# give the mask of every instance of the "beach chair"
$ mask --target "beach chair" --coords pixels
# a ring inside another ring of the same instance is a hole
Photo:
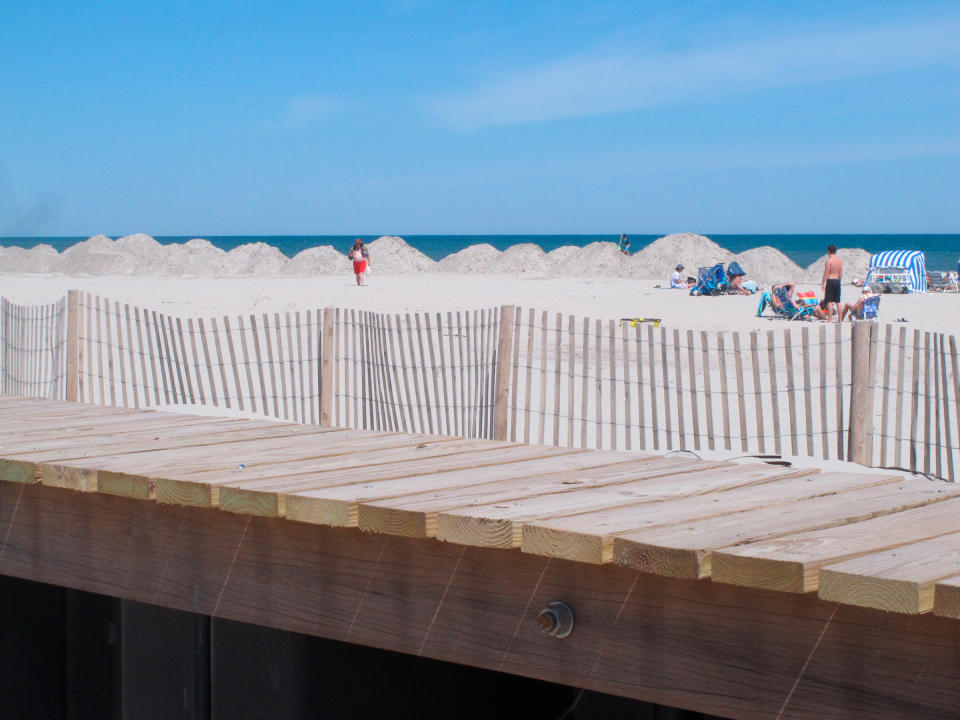
[[[958,292],[958,284],[952,273],[940,271],[931,271],[927,273],[927,282],[928,290],[932,292]]]
[[[727,284],[727,277],[722,263],[709,267],[702,267],[698,268],[698,282],[690,291],[690,295],[705,295],[714,296],[722,294]]]
[[[774,286],[772,291],[776,298],[778,305],[774,303],[770,292],[763,292],[757,314],[761,316],[763,311],[768,305],[773,311],[775,316],[790,320],[794,320],[805,317],[813,316],[817,298],[812,297],[812,305],[809,301],[811,298],[805,297],[801,301],[799,296],[809,296],[813,293],[799,293],[797,302],[792,302],[788,296],[787,289],[783,286]]]
[[[860,310],[853,310],[853,317],[858,320],[872,320],[877,318],[881,295],[873,295],[864,299],[862,304]]]

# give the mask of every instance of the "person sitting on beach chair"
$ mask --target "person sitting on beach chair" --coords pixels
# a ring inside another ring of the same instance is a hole
[[[685,267],[681,264],[677,264],[675,271],[671,277],[670,288],[675,289],[686,289],[692,287],[694,283],[688,278],[685,279],[682,273]]]
[[[840,320],[842,321],[849,315],[851,320],[856,319],[860,320],[867,319],[873,319],[877,317],[878,310],[881,297],[877,294],[873,293],[869,287],[864,287],[861,297],[854,303],[848,303],[843,306],[840,313]]]
[[[776,317],[782,317],[791,320],[807,317],[814,317],[818,319],[825,319],[826,315],[817,302],[814,293],[799,293],[797,299],[794,298],[795,288],[795,283],[785,283],[772,286],[770,291],[762,293],[757,313],[758,318],[768,306],[772,309]]]

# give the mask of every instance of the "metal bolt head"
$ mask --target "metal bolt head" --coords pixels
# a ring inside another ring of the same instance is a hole
[[[574,623],[573,611],[563,601],[553,601],[538,614],[537,620],[543,632],[554,637],[561,638],[567,637],[572,631]]]

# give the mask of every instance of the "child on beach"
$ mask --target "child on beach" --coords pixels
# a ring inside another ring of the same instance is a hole
[[[363,242],[360,238],[356,238],[354,245],[348,253],[348,257],[352,261],[354,273],[356,277],[356,282],[358,286],[363,284],[363,277],[367,269],[369,262],[369,253]]]

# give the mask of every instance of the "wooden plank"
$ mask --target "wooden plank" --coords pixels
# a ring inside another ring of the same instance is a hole
[[[407,417],[404,413],[405,400],[408,396],[408,390],[402,394],[398,370],[398,364],[394,339],[394,331],[391,317],[388,313],[382,316],[383,349],[385,361],[389,366],[392,374],[392,390],[391,395],[394,404],[393,413],[395,429],[399,429],[408,433]],[[440,317],[438,313],[438,323]],[[449,424],[449,414],[447,418]]]
[[[740,333],[733,333],[734,355],[734,362],[737,386],[737,393],[739,416],[739,426],[741,445],[741,450],[745,453],[748,449],[748,434],[745,410],[745,394],[742,359]]]
[[[539,377],[539,412],[538,435],[538,443],[541,445],[545,444],[546,414],[547,367],[548,312],[543,310],[541,321]],[[599,328],[598,330],[598,342],[599,340]]]
[[[685,450],[688,446],[686,439],[686,430],[684,418],[684,404],[685,394],[683,388],[683,368],[682,361],[680,333],[678,329],[674,329],[673,333],[674,355],[674,371],[677,409],[678,448]]]
[[[125,324],[128,347],[127,346],[130,367],[131,391],[134,408],[140,408],[140,396],[141,384],[137,376],[136,354],[140,356],[142,368],[144,361],[144,354],[139,325],[137,325],[137,340],[134,342],[133,325],[130,313],[130,304],[124,304],[124,312]],[[147,391],[145,370],[142,374],[144,395]]]
[[[337,447],[338,453],[298,460],[281,459],[270,465],[265,465],[255,473],[222,470],[185,473],[174,477],[169,473],[153,479],[157,498],[176,503],[204,507],[217,507],[222,488],[262,490],[260,500],[270,492],[278,500],[290,490],[303,489],[306,481],[314,488],[360,483],[368,476],[382,478],[386,468],[392,478],[499,465],[527,457],[541,456],[543,449],[531,445],[502,448],[478,445],[470,449],[465,440],[413,445],[407,440],[406,444],[374,451]],[[137,483],[137,487],[143,487],[140,475],[124,478]],[[111,492],[112,488],[104,488],[104,475],[101,471],[101,490]]]
[[[458,365],[455,352],[454,334],[460,340],[459,314],[457,325],[453,325],[453,312],[447,311],[448,346],[451,372],[450,378],[451,382],[451,397],[454,434],[463,435],[462,414],[462,402],[458,405],[458,383],[462,394],[462,383],[457,382],[462,372],[462,363]]]
[[[262,313],[262,332],[266,353],[266,366],[269,370],[270,386],[270,397],[273,409],[272,416],[277,418],[281,417],[279,406],[279,393],[276,378],[276,370],[271,338],[269,317],[267,313]],[[254,316],[251,314],[251,330],[253,331],[255,352],[257,359],[258,370],[261,376],[261,385],[265,393],[267,392],[264,375],[264,363],[260,354],[260,343]],[[264,396],[264,407],[267,407],[267,396]],[[268,410],[264,410],[265,414],[271,414]]]
[[[305,330],[307,337],[307,370],[309,393],[310,423],[319,423],[320,418],[318,405],[321,400],[317,395],[320,371],[319,366],[323,354],[332,351],[324,338],[320,326],[321,320],[319,308],[315,313],[309,309],[305,313]],[[337,368],[340,362],[339,356],[340,352],[339,335],[340,331],[339,310],[335,316],[335,323],[337,328],[333,351],[336,357]],[[337,385],[339,374],[335,372],[335,386],[333,392],[333,401],[335,405],[334,423],[339,426],[339,404],[337,400]]]
[[[789,329],[784,329],[784,350],[786,373],[788,410],[790,429],[790,440],[791,454],[795,456],[799,454],[797,426],[797,408],[796,387],[793,360],[792,336]]]
[[[554,408],[552,444],[555,446],[560,446],[561,375],[562,357],[561,350],[563,317],[561,313],[557,313],[555,321],[554,376],[555,374],[554,395]]]
[[[860,522],[868,519],[934,503],[957,495],[960,489],[950,487],[945,494],[930,482],[895,479],[892,483],[849,489],[837,495],[822,496],[749,511],[728,514],[684,524],[624,534],[614,539],[614,563],[665,576],[691,579],[708,577],[711,572],[712,553],[727,547],[741,546],[799,532],[807,532]],[[864,479],[877,478],[872,474]]]
[[[272,378],[274,364],[276,364],[277,372],[280,379],[279,388],[279,398],[275,388],[274,393],[274,402],[281,406],[277,411],[277,416],[287,420],[291,418],[288,389],[284,369],[286,362],[283,344],[282,322],[279,312],[276,312],[273,317],[274,332],[276,343],[276,359],[270,358],[271,372]],[[264,313],[264,332],[267,337],[268,351],[270,346],[268,315]]]
[[[845,412],[843,397],[844,382],[843,377],[843,365],[844,367],[841,324],[838,322],[833,324],[834,334],[835,360],[836,402],[837,434],[837,459],[843,460],[847,459],[844,440],[846,436],[844,424]]]
[[[215,406],[220,406],[214,372],[214,366],[211,357],[206,329],[202,318],[198,318],[197,323],[197,331],[201,340],[201,349],[203,357],[203,364],[206,369],[211,402]],[[223,382],[223,392],[225,400],[228,398],[226,379],[224,373]],[[219,339],[217,336],[217,346],[218,356],[222,354],[219,345]],[[216,328],[214,324],[213,331],[216,338]],[[218,359],[218,366],[223,362]],[[225,373],[225,369],[221,366],[221,370]],[[211,319],[212,323],[215,323],[215,319]],[[200,379],[198,375],[198,384],[200,384]]]
[[[882,382],[882,398],[879,465],[884,466],[889,464],[887,451],[888,447],[889,427],[888,419],[890,411],[890,386],[892,332],[892,327],[889,323],[885,325],[884,346],[884,356]]]
[[[932,417],[931,406],[932,401],[931,372],[931,332],[925,332],[923,350],[924,383],[923,404],[924,408],[923,463],[924,473],[930,475],[933,471],[931,464],[931,448],[932,444],[931,421]]]
[[[128,389],[126,377],[124,347],[129,348],[132,344],[131,340],[128,335],[125,341],[122,330],[123,326],[121,320],[122,316],[119,302],[114,303],[115,322],[117,341],[117,353],[119,365],[119,370],[121,393],[121,406],[126,407],[130,406]]]
[[[941,333],[940,338],[941,362],[941,379],[944,427],[944,436],[947,459],[947,479],[952,482],[956,482],[954,463],[954,457],[953,436],[950,419],[949,389],[950,385],[947,368],[947,359],[945,347],[945,337]],[[958,427],[960,425],[960,413],[957,418]],[[956,397],[957,401],[960,402],[960,397]]]
[[[568,395],[567,402],[567,425],[566,446],[571,447],[576,447],[574,435],[575,401],[575,379],[576,357],[576,337],[575,316],[571,313],[568,317],[568,355],[567,370],[568,376],[567,391]]]
[[[94,299],[94,313],[96,353],[96,378],[100,405],[106,405],[104,362],[105,347],[103,342],[102,333],[101,306],[101,299],[98,294]],[[20,380],[20,393],[23,394],[22,370],[23,360],[22,350],[18,355],[18,376]],[[18,329],[18,336],[22,335],[22,317],[21,310],[18,306]]]
[[[443,401],[445,428],[445,434],[456,434],[451,415],[451,401],[449,389],[449,381],[444,351],[442,313],[436,312],[436,340],[440,364],[439,368],[440,382],[443,392]],[[391,357],[389,361],[393,370],[394,387],[399,387],[396,375],[396,368]],[[508,412],[510,402],[508,400]],[[438,393],[438,403],[440,397]]]
[[[346,398],[341,402],[340,397],[345,395],[348,384],[348,375],[345,362],[341,362],[341,353],[345,352],[346,347],[344,325],[341,321],[341,310],[337,307],[334,311],[335,341],[334,353],[335,357],[334,366],[334,395],[332,399],[333,406],[334,422],[337,426],[349,426],[349,403]],[[312,395],[314,376],[311,370],[309,374],[311,390],[311,417],[315,417],[313,413],[313,400]],[[321,341],[320,353],[321,359],[330,348]],[[343,416],[345,421],[341,422],[341,405],[344,407]],[[310,326],[310,314],[308,310],[307,317],[307,325]],[[308,352],[312,353],[313,345],[311,341]],[[343,334],[343,342],[340,341]]]
[[[935,473],[936,477],[943,477],[942,462],[942,443],[941,426],[942,422],[940,398],[947,389],[940,384],[940,374],[939,360],[941,352],[938,333],[934,333],[932,337],[933,341],[933,366],[934,370],[933,377],[934,392],[933,401],[935,416],[934,424],[935,428],[935,444],[932,449],[934,454]]]
[[[909,455],[909,470],[918,471],[917,448],[919,440],[917,433],[920,399],[920,330],[915,330],[913,334],[912,355],[912,372],[911,376],[912,382],[911,401]]]
[[[715,438],[711,383],[711,369],[713,364],[709,355],[708,335],[705,330],[700,332],[705,404],[707,441],[709,450],[714,450],[716,446]]]
[[[104,297],[103,303],[104,331],[105,343],[100,350],[106,354],[107,377],[109,385],[110,406],[117,406],[116,382],[114,360],[114,344],[112,326],[118,323],[111,323],[110,300]],[[116,348],[122,349],[119,336],[119,327],[118,327]]]
[[[433,330],[431,325],[429,312],[423,314],[426,338],[426,343],[429,351],[430,365],[430,373],[433,383],[433,395],[435,406],[434,411],[430,414],[436,416],[436,433],[442,433],[442,410],[445,406],[441,399],[440,385],[438,378],[438,369],[436,356],[433,339]],[[506,406],[504,403],[504,410],[502,436],[496,436],[496,439],[502,440],[506,440]],[[452,434],[448,427],[446,431],[447,434]]]
[[[901,327],[899,332],[897,377],[895,423],[896,428],[893,432],[894,438],[894,467],[902,467],[903,413],[903,391],[905,372],[906,344],[906,327]]]
[[[616,450],[617,446],[617,402],[616,379],[616,364],[615,322],[611,319],[608,323],[607,339],[608,349],[610,374],[610,416],[608,421],[610,425],[610,449]]]
[[[820,364],[820,422],[821,432],[822,454],[824,459],[830,459],[830,450],[828,424],[827,391],[827,370],[826,327],[821,325],[819,329]],[[838,427],[837,432],[840,431]]]
[[[935,586],[934,593],[934,607],[933,611],[936,615],[956,619],[960,619],[960,575],[955,575],[938,580]]]
[[[588,438],[589,380],[589,318],[583,317],[582,348],[583,357],[582,366],[581,407],[580,430],[580,448],[588,448]],[[528,352],[528,365],[530,355]]]
[[[443,508],[459,507],[475,502],[523,497],[555,488],[567,489],[570,483],[580,484],[591,482],[581,471],[626,463],[639,464],[635,458],[612,457],[579,450],[562,454],[553,450],[533,457],[484,467],[480,476],[476,468],[416,474],[396,477],[396,470],[384,465],[378,472],[366,473],[362,482],[317,488],[314,481],[297,486],[289,485],[283,492],[287,518],[317,524],[353,527],[358,526],[359,504],[368,503],[368,513],[389,512],[388,501],[394,501],[404,513],[416,513],[423,519],[396,520],[395,526],[421,524],[426,534],[428,525],[434,529],[429,532],[435,534],[437,510],[419,509],[429,503]],[[677,465],[675,460],[657,459],[649,461]]]
[[[182,361],[183,373],[185,377],[187,389],[187,394],[190,404],[195,404],[196,400],[193,384],[190,372],[190,366],[183,334],[182,321],[180,317],[176,318],[177,335],[180,351],[180,357]]]
[[[668,369],[667,328],[660,328],[661,360],[662,368],[663,398],[665,422],[664,426],[666,438],[666,445],[667,449],[673,449],[672,435],[673,433],[673,425],[671,421],[671,413],[669,391],[669,383],[670,375]]]
[[[299,420],[304,423],[311,423],[319,420],[314,417],[312,413],[308,415],[307,408],[308,394],[312,403],[313,392],[307,390],[306,374],[312,379],[314,374],[309,360],[304,352],[303,334],[307,332],[307,343],[308,353],[313,344],[309,334],[309,325],[305,329],[301,323],[301,314],[298,309],[294,314],[295,321],[296,353],[296,369],[299,381],[299,389],[300,409]],[[335,353],[334,342],[325,343],[321,346],[325,348],[327,353]],[[303,372],[306,364],[308,373]],[[335,394],[331,387],[331,395]]]
[[[639,445],[641,449],[646,449],[647,445],[646,438],[646,417],[644,396],[643,357],[643,345],[641,337],[641,324],[633,326],[636,357],[637,391],[638,419]]]
[[[813,378],[810,362],[810,336],[808,327],[802,327],[801,335],[802,373],[803,383],[806,450],[808,456],[814,456],[814,432],[813,427],[811,383]]]
[[[409,312],[406,315],[406,324],[408,347],[410,354],[410,372],[414,388],[418,415],[419,424],[418,428],[420,432],[427,432],[428,427],[432,428],[432,422],[428,409],[425,420],[424,407],[428,401],[421,398],[421,392],[417,374],[417,369],[418,365],[422,368],[422,361],[418,362],[413,340],[413,326]],[[424,386],[424,396],[426,392],[426,388]],[[424,383],[427,382],[424,375]]]
[[[10,537],[2,567],[5,574],[203,614],[537,678],[726,717],[774,717],[786,707],[782,717],[849,718],[852,712],[877,718],[941,719],[955,714],[960,692],[955,658],[960,648],[951,620],[935,617],[890,615],[827,603],[815,598],[756,592],[719,584],[681,582],[620,569],[542,561],[536,557],[306,526],[302,524],[64,492],[41,487],[21,488],[0,485],[0,507],[12,508],[21,499],[16,523],[0,515],[0,536]],[[543,635],[532,620],[519,624],[561,593],[578,615],[576,632],[562,642]],[[48,530],[44,520],[59,511],[63,520]],[[648,652],[637,652],[637,638],[649,639]],[[464,608],[469,608],[471,622],[462,623]]]
[[[267,416],[271,415],[268,399],[268,392],[264,368],[264,364],[261,350],[261,346],[256,317],[253,313],[249,317],[250,332],[254,351],[256,375],[259,382],[260,397],[261,401],[260,412]],[[274,408],[273,417],[277,417],[276,407]],[[276,393],[274,392],[274,401],[276,401]],[[246,335],[244,333],[244,343],[246,339]]]
[[[874,327],[873,323],[861,323],[857,322],[852,332],[852,348],[851,352],[852,366],[848,459],[863,465],[872,465],[872,451],[874,390],[875,360],[876,354],[873,350],[872,331]]]
[[[900,546],[893,549],[858,557],[821,569],[818,595],[824,600],[897,613],[914,614],[932,611],[934,606],[934,589],[937,581],[946,579],[955,574],[960,560],[960,533],[952,533],[928,540]]]
[[[630,493],[634,483],[641,479],[658,478],[707,464],[674,458],[657,460],[635,465],[629,461],[603,467],[587,468],[577,472],[575,478],[562,475],[536,476],[511,483],[484,484],[480,487],[460,487],[418,495],[361,502],[358,509],[358,526],[363,530],[412,537],[433,537],[458,544],[509,549],[520,546],[520,524],[502,516],[483,520],[490,511],[496,512],[498,505],[541,504],[549,500],[562,506],[568,493],[616,486],[622,492]],[[538,458],[538,463],[544,463],[544,458]]]
[[[238,364],[228,316],[223,316],[224,329],[230,360],[230,365],[233,369],[234,385],[236,392],[237,405],[240,410],[244,410],[244,394],[241,382]],[[223,357],[219,334],[215,318],[211,322],[214,335],[218,362],[221,369],[221,376],[226,406],[231,407]],[[249,365],[244,362],[249,380]]]
[[[624,404],[624,445],[625,449],[630,450],[632,446],[632,431],[631,427],[632,415],[630,386],[631,388],[629,354],[628,329],[629,325],[625,325],[621,324],[621,334],[623,362]]]
[[[457,321],[458,351],[459,366],[461,375],[460,394],[461,417],[460,422],[461,429],[460,434],[467,437],[470,433],[469,424],[469,381],[470,377],[469,366],[469,356],[465,349],[469,350],[469,340],[468,329],[469,317],[467,313],[465,319],[461,317],[460,311],[456,313]]]
[[[298,412],[298,399],[302,399],[305,394],[302,384],[298,390],[296,371],[296,366],[302,366],[302,356],[296,353],[293,330],[295,323],[289,311],[284,313],[284,323],[286,331],[286,343],[287,368],[289,383],[289,402],[290,410],[289,417],[295,421],[303,422],[303,415]]]
[[[713,471],[733,478],[731,484],[749,485],[708,493],[698,498],[684,497],[670,500],[651,498],[640,504],[627,504],[622,501],[607,508],[589,512],[544,518],[523,518],[521,550],[535,554],[583,562],[608,563],[612,561],[614,537],[618,535],[647,528],[688,522],[731,512],[739,512],[800,499],[835,493],[850,488],[849,476],[833,474],[812,475],[810,469],[776,470],[760,467],[746,470],[739,468]],[[670,492],[678,494],[682,485],[675,483],[667,487]]]
[[[183,404],[186,400],[186,394],[183,380],[181,364],[176,354],[176,347],[173,323],[173,318],[159,314],[164,349],[167,360],[167,368],[173,393],[174,402]]]
[[[852,558],[955,532],[960,501],[952,499],[930,505],[831,529],[793,535],[767,542],[756,543],[713,553],[712,577],[716,581],[744,586],[799,593],[818,590],[821,568]]]
[[[407,377],[406,364],[402,337],[400,333],[400,322],[399,315],[395,315],[397,325],[395,330],[392,317],[388,314],[386,317],[391,363],[394,375],[394,384],[400,394],[400,377],[402,377],[403,390],[399,402],[399,415],[401,423],[401,427],[404,432],[412,432],[414,427],[413,411],[409,386]],[[397,344],[394,340],[399,340],[399,377],[398,377]]]
[[[250,404],[251,411],[257,412],[257,393],[253,379],[253,370],[247,342],[247,334],[245,329],[242,315],[238,315],[237,320],[237,331],[239,335],[239,343],[242,354],[247,384],[248,399]],[[228,334],[228,341],[231,352],[231,360],[233,360],[233,350],[232,335],[230,331],[228,318],[225,316],[224,321]],[[265,399],[259,409],[262,414],[267,414]],[[242,403],[239,407],[243,408]]]
[[[697,376],[694,343],[694,335],[692,330],[688,330],[686,336],[687,340],[688,372],[689,370],[690,388],[689,392],[691,408],[692,427],[694,448],[699,451],[701,440],[700,435],[699,412],[697,397],[698,391],[696,377]]]
[[[398,394],[399,386],[395,383],[396,375],[396,369],[392,360],[389,356],[387,342],[390,336],[386,324],[387,314],[376,314],[375,319],[377,347],[384,387],[386,388],[387,405],[385,409],[390,421],[389,428],[396,431],[401,430],[401,423],[398,417]],[[429,318],[427,318],[428,326],[429,333]],[[440,422],[438,414],[438,427]],[[391,369],[393,373],[391,378]]]
[[[382,500],[370,484],[393,484],[403,487],[427,487],[439,477],[458,476],[460,480],[458,490],[463,490],[463,478],[479,473],[516,472],[516,464],[531,460],[551,460],[576,451],[537,448],[533,446],[511,446],[505,455],[487,452],[475,441],[461,441],[464,448],[475,447],[464,459],[454,452],[428,459],[402,463],[380,463],[359,467],[358,471],[367,479],[358,483],[334,466],[302,478],[281,480],[264,479],[222,485],[218,488],[220,508],[227,511],[268,516],[281,516],[314,523],[341,526],[356,526],[360,523],[358,507],[362,499]],[[362,529],[379,531],[361,524]],[[534,466],[526,462],[527,472]]]
[[[759,331],[752,331],[750,335],[751,361],[753,382],[753,391],[755,406],[757,433],[757,440],[760,453],[766,452],[764,423],[763,418],[762,393],[760,379],[758,346]]]

